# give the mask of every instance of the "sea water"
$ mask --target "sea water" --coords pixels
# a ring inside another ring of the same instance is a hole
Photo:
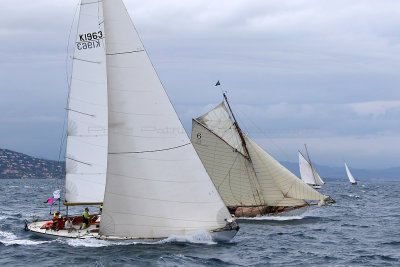
[[[50,204],[43,204],[55,189],[62,189],[64,180],[0,180],[0,266],[107,266],[111,265],[124,266],[290,266],[400,266],[400,214],[399,210],[400,182],[362,181],[356,186],[352,186],[346,180],[329,181],[320,192],[329,195],[338,202],[329,206],[313,208],[298,216],[261,217],[239,221],[241,228],[236,237],[230,243],[220,244],[213,242],[207,232],[200,231],[190,236],[173,236],[163,241],[153,244],[147,244],[89,239],[84,240],[60,238],[48,238],[24,231],[24,219],[49,218]],[[83,207],[70,208],[70,213],[81,214]],[[98,207],[91,207],[91,211],[95,212]],[[53,205],[52,211],[59,209]],[[60,211],[65,214],[64,206]]]

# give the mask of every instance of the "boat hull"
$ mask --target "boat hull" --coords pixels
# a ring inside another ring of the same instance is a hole
[[[120,241],[125,240],[133,242],[144,243],[155,243],[166,239],[169,237],[155,238],[128,238],[112,236],[103,236],[99,235],[99,224],[97,223],[90,224],[88,228],[81,230],[79,225],[74,225],[67,229],[62,229],[56,230],[49,227],[44,227],[48,224],[53,222],[50,220],[39,220],[41,221],[25,222],[25,230],[42,236],[53,238],[72,238],[79,239],[94,238],[104,240],[116,240]],[[209,232],[213,241],[218,243],[229,242],[237,233],[240,228],[235,221],[229,223],[224,227],[219,229],[213,230]]]
[[[238,218],[249,218],[261,216],[277,216],[282,215],[293,216],[293,214],[299,215],[305,212],[311,204],[305,204],[303,205],[288,207],[263,206],[241,207],[229,207],[231,214]]]

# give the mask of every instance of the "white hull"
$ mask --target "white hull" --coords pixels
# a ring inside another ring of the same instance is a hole
[[[37,221],[31,222],[26,224],[25,230],[32,232],[50,237],[56,237],[76,238],[80,239],[89,238],[96,238],[98,235],[98,230],[97,225],[90,225],[87,229],[81,230],[79,226],[74,226],[69,229],[54,230],[47,227],[47,229],[43,227],[46,223],[52,223],[51,219],[46,221],[44,220],[42,221]]]
[[[110,236],[107,237],[98,235],[98,225],[90,225],[87,229],[81,230],[79,226],[74,226],[68,229],[55,230],[43,227],[47,223],[51,223],[51,220],[43,220],[41,221],[37,221],[26,223],[25,230],[37,234],[44,236],[55,238],[73,238],[80,239],[93,238],[105,240],[127,240],[135,242],[146,243],[153,243],[161,241],[166,239],[169,237],[159,238],[126,238]],[[210,232],[213,241],[219,243],[228,242],[235,236],[239,229],[239,226],[234,222],[221,229],[218,229]]]

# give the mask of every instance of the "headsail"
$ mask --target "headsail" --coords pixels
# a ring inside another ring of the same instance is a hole
[[[66,190],[65,201],[67,205],[78,203],[99,203],[103,202],[106,175],[107,157],[107,129],[108,125],[107,118],[107,88],[106,65],[104,38],[104,31],[102,23],[103,18],[102,1],[81,0],[78,31],[73,59],[72,74],[68,105],[68,123],[66,157]]]
[[[270,155],[260,147],[251,139],[248,136],[246,139],[256,172],[258,176],[263,175],[263,176],[273,180],[277,187],[280,189],[284,196],[298,200],[306,199],[307,200],[314,200],[319,201],[323,200],[327,197],[320,193],[309,186],[287,169],[283,166]],[[260,181],[264,181],[263,180],[260,176]]]
[[[345,163],[345,167],[347,175],[349,179],[352,184],[356,184],[357,183],[355,179],[351,173],[346,162]]]
[[[232,218],[208,176],[171,104],[136,31],[125,7],[121,0],[103,0],[106,37],[107,68],[109,107],[109,145],[106,190],[99,235],[134,238],[154,238],[167,237],[173,234],[183,235],[191,234],[200,229],[211,230],[225,226],[226,220]]]

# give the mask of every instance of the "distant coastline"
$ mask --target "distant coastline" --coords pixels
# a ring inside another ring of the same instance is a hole
[[[34,157],[21,153],[6,149],[0,149],[0,179],[31,179],[35,178],[50,179],[63,179],[65,176],[65,162],[50,160],[42,159]]]

